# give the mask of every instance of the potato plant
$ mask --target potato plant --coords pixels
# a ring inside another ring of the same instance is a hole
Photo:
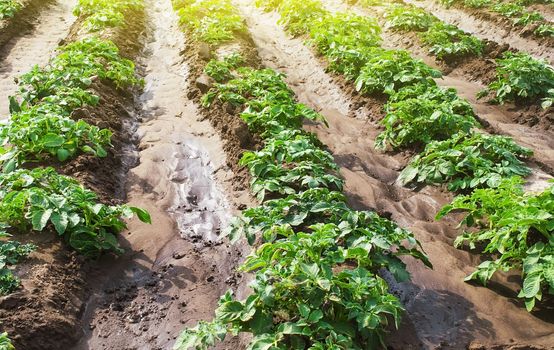
[[[84,28],[92,32],[97,32],[106,28],[113,27],[122,27],[125,23],[125,11],[129,9],[138,9],[143,7],[143,4],[141,0],[119,0],[115,1],[111,0],[79,0],[79,1],[73,12],[75,16],[80,16],[85,19],[83,23]]]
[[[534,58],[525,53],[518,53],[506,52],[502,58],[496,60],[497,64],[496,73],[496,80],[489,84],[486,90],[480,93],[481,98],[482,97],[494,92],[494,101],[502,104],[506,102],[520,100],[526,100],[531,101],[539,99],[546,101],[553,98],[554,84],[554,68],[546,60]],[[544,107],[549,107],[545,103]]]
[[[427,29],[428,30],[420,34],[423,43],[429,47],[429,52],[440,60],[449,59],[459,59],[468,56],[479,56],[483,53],[484,46],[483,42],[476,37],[466,33],[453,25],[446,24],[442,22],[437,22]]]
[[[82,120],[75,120],[70,114],[77,108],[97,105],[100,99],[89,90],[94,77],[111,81],[118,87],[122,88],[142,83],[135,75],[135,67],[132,62],[121,57],[116,46],[110,42],[93,37],[69,44],[59,49],[60,54],[51,60],[45,68],[35,67],[19,79],[19,93],[10,99],[11,118],[5,124],[0,126],[0,161],[4,171],[8,172],[25,163],[43,161],[53,158],[63,162],[82,153],[87,153],[104,158],[107,154],[106,148],[111,145],[111,131],[94,126]]]
[[[2,240],[0,243],[0,295],[6,295],[13,292],[19,287],[20,283],[19,279],[15,276],[9,266],[15,265],[29,255],[29,254],[37,248],[32,244],[21,244],[20,242],[11,240]],[[9,236],[5,233],[0,233],[0,238],[5,239]],[[0,230],[1,230],[4,225],[0,225]]]
[[[458,97],[455,90],[442,88],[435,85],[421,84],[400,89],[397,94],[391,97],[385,107],[386,115],[381,122],[386,129],[376,138],[375,148],[383,150],[389,146],[393,149],[398,149],[410,146],[424,145],[432,141],[439,141],[448,139],[459,132],[467,133],[474,127],[478,127],[471,105],[465,100]]]
[[[16,0],[0,0],[0,20],[5,19],[12,17],[19,11],[20,11],[22,6],[20,2]]]
[[[554,189],[552,185],[541,193],[533,194],[524,192],[522,179],[516,176],[502,181],[496,189],[477,189],[472,194],[456,197],[452,203],[444,207],[437,215],[438,220],[453,211],[461,211],[466,214],[461,223],[469,229],[455,240],[456,245],[468,244],[470,249],[479,248],[488,257],[466,280],[477,280],[485,285],[498,270],[507,271],[515,269],[521,270],[523,279],[522,288],[518,297],[523,298],[529,312],[533,309],[537,300],[541,300],[544,294],[554,295]]]
[[[238,12],[232,5],[230,1],[212,0],[203,0],[195,2],[177,1],[173,1],[173,6],[179,12],[180,22],[192,36],[195,40],[205,42],[209,44],[219,44],[233,39],[235,33],[242,32],[246,30],[245,26]]]
[[[7,333],[5,332],[4,332],[0,334],[0,350],[15,350],[15,348],[12,344],[11,340],[9,338]]]
[[[139,208],[124,206],[110,206],[98,202],[96,194],[85,188],[75,179],[58,174],[53,168],[37,168],[32,170],[19,169],[8,174],[0,174],[0,221],[4,226],[0,233],[7,234],[9,230],[21,233],[32,231],[39,232],[49,228],[55,231],[73,248],[86,256],[95,256],[105,251],[122,252],[114,235],[126,228],[126,224],[120,218],[128,218],[136,214],[141,221],[150,223],[151,219],[147,212]]]
[[[469,134],[459,133],[444,141],[435,141],[428,144],[423,152],[415,156],[410,163],[401,173],[399,177],[400,184],[406,185],[411,182],[426,184],[438,184],[447,183],[449,191],[461,191],[484,187],[498,187],[503,179],[517,175],[526,176],[532,172],[523,160],[532,155],[532,151],[518,145],[510,138],[497,135],[489,135],[473,132]]]
[[[398,5],[391,5],[386,11],[384,16],[389,27],[394,29],[406,31],[427,31],[438,19],[424,10],[414,6]]]

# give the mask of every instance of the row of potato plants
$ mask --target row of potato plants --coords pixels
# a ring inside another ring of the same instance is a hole
[[[322,116],[306,106],[296,102],[293,91],[283,82],[283,75],[269,69],[257,69],[243,65],[239,54],[231,54],[219,60],[211,60],[204,69],[217,83],[202,97],[204,108],[221,108],[224,103],[243,109],[239,116],[251,130],[263,139],[263,147],[259,150],[244,153],[240,163],[251,171],[251,192],[259,198],[260,205],[243,211],[240,217],[234,219],[227,231],[232,242],[244,237],[256,247],[238,270],[255,274],[250,286],[251,293],[245,300],[237,300],[230,291],[221,298],[213,321],[203,322],[182,332],[175,345],[175,349],[206,349],[225,338],[226,334],[252,333],[248,349],[365,349],[383,344],[385,329],[391,320],[397,327],[403,310],[398,299],[389,292],[387,283],[377,273],[385,267],[400,281],[408,280],[409,275],[400,256],[409,255],[431,266],[412,234],[373,212],[352,210],[347,206],[345,196],[341,193],[343,184],[332,156],[315,136],[301,129],[304,120],[325,122]],[[197,15],[197,21],[182,20],[188,32],[195,33],[197,24],[210,16],[223,19],[216,10]],[[233,8],[228,0],[200,0],[188,6],[200,7],[207,1],[223,11]]]
[[[0,176],[0,236],[4,238],[0,245],[0,293],[7,294],[19,287],[19,281],[8,266],[16,263],[36,248],[32,245],[5,239],[15,233],[53,231],[60,235],[69,246],[85,256],[97,256],[104,251],[121,252],[115,235],[127,226],[123,220],[136,214],[141,221],[150,222],[149,214],[142,209],[125,205],[107,205],[99,202],[97,194],[86,188],[75,179],[60,174],[52,167],[44,167],[48,164],[60,166],[81,154],[85,153],[98,157],[106,157],[111,143],[111,131],[97,127],[77,118],[73,113],[76,109],[102,103],[90,88],[94,80],[107,80],[121,89],[141,83],[135,74],[134,63],[121,57],[114,42],[91,36],[58,48],[58,54],[44,67],[36,66],[18,79],[18,92],[9,99],[11,117],[0,125],[0,162],[2,169]],[[103,12],[103,2],[81,0],[78,6],[82,9],[85,3],[91,13]],[[103,28],[112,27],[111,23],[106,22]]]
[[[281,15],[280,22],[293,35],[307,34],[313,47],[328,60],[328,68],[354,82],[358,91],[368,94],[384,94],[389,97],[385,107],[386,115],[381,122],[385,129],[376,139],[375,148],[397,150],[426,145],[424,151],[415,157],[401,173],[399,179],[402,184],[446,184],[451,191],[470,193],[476,189],[490,188],[486,194],[498,193],[517,176],[527,176],[531,171],[524,161],[533,152],[516,144],[510,137],[483,134],[473,130],[478,126],[470,103],[458,97],[455,90],[438,87],[434,79],[440,77],[441,73],[413,58],[405,50],[387,50],[380,47],[380,28],[375,19],[346,13],[330,14],[318,0],[259,0],[257,4],[268,10],[277,10]],[[536,221],[528,221],[528,210],[511,206],[512,221],[498,220],[493,213],[455,206],[466,197],[458,197],[454,202],[455,209],[468,211],[468,219],[462,221],[472,233],[477,226],[483,234],[474,236],[470,243],[478,241],[487,245],[483,252],[499,258],[480,265],[469,278],[486,283],[496,270],[523,269],[523,289],[519,296],[524,298],[528,309],[531,310],[536,299],[541,299],[543,290],[553,295],[554,285],[551,277],[553,265],[545,265],[545,275],[535,276],[524,264],[543,244],[546,248],[540,251],[545,261],[553,261],[552,236],[554,229],[551,205],[553,186],[540,195],[523,195],[534,203],[533,210],[540,208],[541,214]],[[482,207],[488,198],[474,193],[474,197],[470,197],[477,208]],[[502,214],[509,209],[493,203]],[[510,233],[505,235],[494,235],[499,231]],[[450,211],[445,208],[438,218]],[[526,287],[531,283],[535,284],[532,290]],[[507,206],[518,203],[512,200]],[[467,240],[460,239],[457,244]]]
[[[388,27],[394,30],[401,31],[409,31],[418,32],[420,38],[422,42],[428,49],[429,53],[441,60],[446,60],[459,59],[470,56],[482,56],[484,45],[483,41],[476,37],[461,30],[454,25],[447,24],[433,15],[418,7],[412,5],[397,3],[390,3],[384,2],[379,5],[385,7],[384,18]],[[363,2],[359,3],[364,6]]]
[[[473,9],[483,9],[500,15],[512,21],[512,25],[519,27],[525,27],[530,25],[534,26],[533,34],[538,37],[554,37],[554,25],[543,17],[540,12],[536,11],[528,10],[524,1],[488,0],[436,0],[441,4],[448,6],[446,7],[457,6]]]
[[[478,97],[483,97],[491,95],[493,102],[500,103],[520,101],[525,102],[531,102],[540,101],[544,109],[551,107],[554,101],[554,69],[545,59],[537,59],[524,52],[517,52],[507,51],[500,58],[496,59],[496,79],[485,89],[479,92]],[[455,26],[443,22],[422,8],[412,5],[385,2],[378,5],[385,7],[384,17],[388,26],[394,30],[404,32],[408,31],[417,32],[422,42],[433,56],[440,60],[462,59],[471,56],[479,56],[483,54],[484,45],[483,41],[474,36],[464,32]],[[360,5],[368,7],[367,3],[360,1]]]

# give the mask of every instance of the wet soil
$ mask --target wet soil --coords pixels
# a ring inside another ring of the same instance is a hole
[[[374,107],[360,105],[361,99],[348,93],[333,77],[326,73],[321,61],[305,46],[302,39],[290,39],[276,23],[278,16],[272,13],[267,14],[255,9],[248,0],[237,0],[252,34],[263,64],[287,74],[287,81],[302,102],[319,111],[328,119],[329,128],[310,123],[306,127],[317,134],[324,144],[328,145],[341,169],[341,174],[346,180],[345,190],[352,206],[357,209],[373,209],[412,230],[422,243],[434,266],[433,270],[424,267],[421,263],[410,260],[406,261],[412,276],[412,283],[393,284],[393,291],[399,295],[407,310],[401,329],[390,334],[388,344],[390,349],[456,349],[479,348],[528,348],[549,349],[554,341],[554,321],[548,312],[528,314],[516,298],[518,283],[514,276],[498,276],[490,289],[465,283],[463,279],[482,260],[479,255],[453,248],[452,243],[458,233],[455,218],[448,218],[440,222],[434,222],[435,213],[451,199],[451,195],[435,187],[425,187],[415,192],[399,186],[394,182],[406,160],[405,155],[380,153],[374,150],[373,142],[380,129],[370,114]]]
[[[9,116],[9,106],[7,97],[14,94],[17,88],[15,79],[32,68],[35,64],[42,65],[46,64],[54,52],[59,42],[67,36],[69,29],[75,18],[71,13],[76,1],[48,0],[50,1],[29,1],[29,7],[23,8],[20,13],[23,18],[17,17],[10,19],[10,26],[14,26],[13,33],[8,33],[8,28],[3,28],[0,21],[0,120]],[[7,38],[3,45],[3,37]]]
[[[224,143],[187,94],[194,79],[189,62],[181,54],[184,47],[194,47],[186,42],[170,3],[166,1],[146,1],[148,17],[146,44],[138,62],[145,78],[145,89],[136,100],[135,140],[137,149],[127,157],[136,160],[136,164],[127,175],[126,189],[129,203],[149,210],[154,220],[152,227],[132,221],[125,239],[126,254],[116,260],[103,262],[95,268],[89,282],[92,289],[83,319],[83,338],[74,349],[170,349],[183,327],[195,325],[198,321],[211,319],[219,298],[228,289],[240,285],[241,277],[233,272],[244,252],[241,245],[231,246],[221,238],[221,232],[237,209],[251,203],[247,192],[234,190],[235,176],[227,162]],[[231,339],[222,348],[235,347],[236,340]]]

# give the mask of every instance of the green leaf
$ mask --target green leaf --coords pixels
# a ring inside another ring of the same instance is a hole
[[[45,209],[47,210],[39,209],[32,213],[32,222],[33,230],[37,231],[41,231],[44,229],[48,222],[53,212],[51,209]]]
[[[41,142],[45,147],[52,148],[59,147],[64,144],[65,140],[64,138],[58,135],[49,133],[51,134],[47,134],[42,137]]]
[[[143,209],[136,207],[130,207],[131,210],[136,214],[140,221],[150,224],[152,223],[150,214],[149,213],[149,212]]]

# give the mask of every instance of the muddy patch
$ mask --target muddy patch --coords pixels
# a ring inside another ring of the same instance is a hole
[[[83,320],[84,338],[74,349],[169,349],[184,326],[193,326],[200,320],[211,319],[219,298],[226,290],[239,284],[241,277],[233,272],[242,256],[241,245],[230,246],[221,238],[221,231],[228,223],[236,208],[244,206],[250,200],[248,194],[232,189],[235,177],[228,165],[223,143],[216,132],[198,109],[196,103],[185,96],[192,78],[188,61],[183,61],[181,51],[187,45],[169,0],[163,1],[147,1],[148,24],[149,32],[139,63],[144,73],[145,89],[137,99],[136,152],[128,155],[138,161],[128,174],[126,189],[129,203],[150,210],[154,224],[149,227],[133,221],[125,238],[126,254],[116,261],[104,263],[96,268],[91,283],[93,290]]]

